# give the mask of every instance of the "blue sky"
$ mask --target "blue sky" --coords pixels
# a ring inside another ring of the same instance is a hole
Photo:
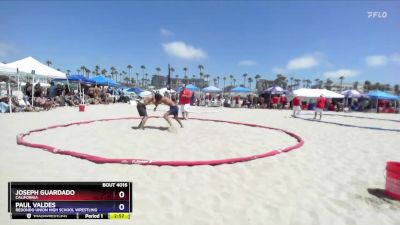
[[[96,64],[110,71],[111,66],[127,71],[126,65],[132,64],[135,72],[139,72],[140,65],[146,65],[148,74],[154,74],[158,65],[165,74],[169,62],[175,67],[177,75],[183,76],[182,68],[187,65],[189,75],[198,74],[197,64],[204,64],[205,72],[213,77],[234,75],[242,82],[242,74],[247,73],[253,77],[259,73],[263,78],[272,79],[280,72],[288,77],[316,79],[325,79],[329,77],[336,81],[339,75],[345,76],[344,82],[367,81],[396,84],[400,83],[400,2],[388,1],[347,2],[343,1],[320,2],[314,1],[299,2],[295,1],[277,2],[260,1],[250,2],[234,1],[230,2],[160,1],[149,2],[131,1],[56,1],[52,2],[42,1],[25,2],[0,1],[0,18],[2,30],[0,34],[0,61],[9,62],[31,56],[43,62],[51,60],[54,67],[75,72],[82,64],[92,70]],[[368,11],[387,12],[387,18],[368,18]]]

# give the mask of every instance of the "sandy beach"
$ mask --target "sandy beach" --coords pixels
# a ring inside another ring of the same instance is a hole
[[[79,113],[77,108],[68,107],[37,113],[2,114],[0,118],[3,130],[1,137],[1,193],[7,193],[7,181],[133,181],[133,215],[128,223],[135,224],[326,224],[399,224],[400,202],[379,198],[369,193],[367,189],[384,189],[385,181],[384,173],[386,161],[400,161],[398,146],[400,132],[375,130],[295,119],[290,117],[291,111],[281,110],[216,108],[194,107],[189,117],[217,119],[251,123],[280,128],[294,132],[305,140],[304,146],[291,152],[247,162],[216,166],[170,167],[112,164],[97,164],[84,160],[17,145],[15,140],[18,133],[54,125],[87,120],[138,116],[136,108],[129,104],[87,106],[85,113]],[[65,149],[71,149],[90,154],[115,158],[124,157],[158,160],[208,160],[250,155],[295,144],[296,140],[281,132],[221,123],[191,120],[183,121],[185,128],[177,128],[175,132],[166,131],[167,123],[162,119],[150,118],[144,131],[131,128],[138,125],[139,120],[123,120],[103,122],[54,129],[30,135],[25,139],[33,142],[53,145]],[[323,120],[355,125],[371,126],[389,129],[399,129],[399,122],[336,116],[323,116]],[[7,214],[7,194],[0,196],[1,224],[66,224],[68,221],[25,221],[11,220]],[[365,113],[337,113],[341,115],[352,115],[382,119],[400,120],[400,115]],[[150,115],[161,115],[166,108],[161,106],[157,112],[149,111]],[[78,223],[94,224],[98,221],[78,221]],[[301,115],[310,119],[313,115]]]

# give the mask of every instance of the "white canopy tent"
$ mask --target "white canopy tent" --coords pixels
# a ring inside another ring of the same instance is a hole
[[[9,65],[5,64],[4,64],[0,62],[0,75],[7,75],[17,73],[17,68],[15,68]]]
[[[11,104],[11,88],[10,84],[11,80],[10,76],[16,73],[17,73],[17,69],[10,66],[2,63],[0,61],[0,75],[7,75],[8,77],[8,98],[9,112],[12,113]]]
[[[34,71],[36,76],[37,75],[44,76],[50,78],[62,78],[66,79],[66,74],[60,71],[54,69],[46,65],[31,57],[28,57],[14,62],[8,63],[6,65],[11,67],[18,68],[19,72],[32,73],[32,71]]]
[[[293,94],[298,96],[300,97],[311,98],[315,98],[320,97],[321,93],[326,98],[344,98],[344,95],[339,94],[335,92],[324,89],[314,89],[302,88],[293,91]]]
[[[66,74],[60,71],[54,69],[40,62],[32,57],[26,57],[26,58],[13,62],[5,64],[7,67],[11,68],[15,68],[16,70],[15,72],[18,77],[18,88],[20,91],[20,80],[19,78],[21,73],[25,75],[31,75],[32,77],[32,94],[33,96],[33,88],[35,84],[35,76],[50,78],[62,78],[66,79]],[[32,96],[32,106],[33,106],[34,99]]]

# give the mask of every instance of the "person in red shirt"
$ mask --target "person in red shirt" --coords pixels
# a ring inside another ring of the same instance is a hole
[[[281,107],[279,108],[284,109],[285,108],[287,101],[286,97],[284,96],[286,95],[282,95],[280,98]]]
[[[273,109],[277,109],[277,108],[279,101],[279,97],[278,96],[274,96],[273,98],[272,96],[272,105]]]
[[[186,89],[186,85],[182,86],[182,90],[180,94],[180,98],[179,102],[182,114],[183,119],[188,119],[188,115],[189,111],[188,111],[190,106],[190,102],[192,93],[191,94],[190,90]]]
[[[322,118],[322,113],[327,102],[326,97],[325,99],[322,93],[319,98],[317,98],[315,110],[314,119],[316,119],[318,112],[320,116],[320,121]]]
[[[301,100],[299,96],[295,95],[295,96],[292,101],[293,109],[293,117],[297,117],[295,116],[301,112]]]

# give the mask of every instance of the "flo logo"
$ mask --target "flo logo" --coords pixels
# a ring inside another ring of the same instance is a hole
[[[368,14],[368,18],[373,19],[384,19],[388,17],[388,13],[385,11],[368,11],[367,14]]]

